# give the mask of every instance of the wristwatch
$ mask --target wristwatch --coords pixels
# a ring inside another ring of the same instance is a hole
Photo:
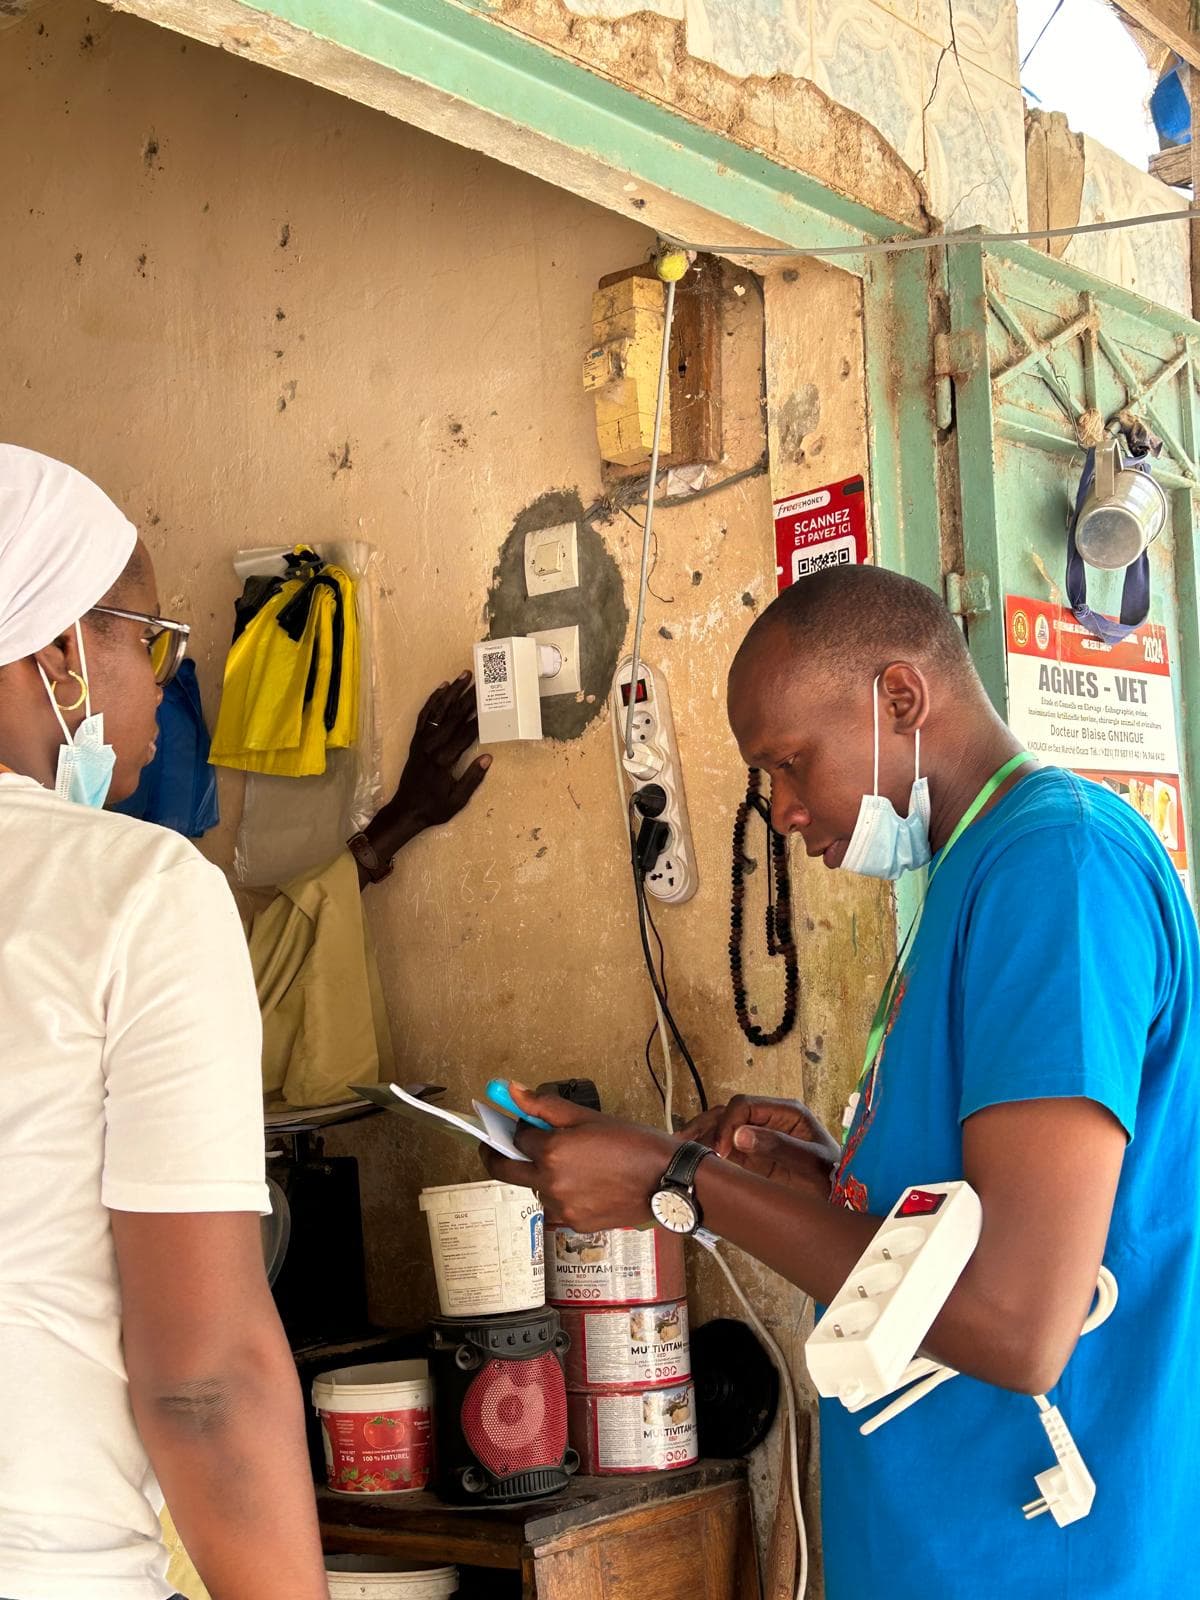
[[[695,1195],[695,1179],[698,1168],[704,1158],[714,1153],[710,1148],[689,1140],[678,1148],[650,1200],[651,1209],[657,1223],[670,1232],[681,1235],[692,1235],[702,1224],[702,1212]]]
[[[347,841],[347,846],[370,883],[375,884],[389,876],[393,869],[393,861],[382,859],[364,832],[358,832]]]

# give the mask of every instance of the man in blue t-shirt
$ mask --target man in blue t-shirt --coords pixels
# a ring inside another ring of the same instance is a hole
[[[954,620],[930,590],[879,568],[823,573],[785,592],[751,628],[729,675],[729,719],[747,763],[771,775],[773,823],[830,866],[887,878],[930,864],[921,921],[877,1017],[842,1150],[798,1103],[738,1097],[695,1122],[686,1134],[728,1159],[700,1161],[691,1181],[705,1224],[827,1303],[907,1185],[966,1178],[982,1199],[980,1244],[926,1338],[925,1353],[961,1373],[869,1437],[836,1401],[822,1405],[822,1524],[828,1600],[1072,1600],[1188,1594],[1195,1588],[1192,1518],[1200,1507],[1200,1411],[1193,1399],[1194,1354],[1200,1347],[1200,1031],[1196,925],[1175,870],[1149,827],[1116,796],[1067,772],[1036,767],[989,704]],[[583,1230],[642,1222],[680,1141],[539,1097],[517,1095],[557,1129],[519,1135],[533,1168],[492,1159],[495,1175],[538,1186],[549,1211]],[[1091,1514],[1067,1526],[1021,1514],[1053,1456],[1031,1395],[1060,1407],[1097,1487]],[[1081,1339],[1103,1262],[1116,1278],[1120,1297],[1108,1321]]]

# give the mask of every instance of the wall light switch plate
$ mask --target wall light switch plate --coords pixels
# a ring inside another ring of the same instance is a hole
[[[568,590],[579,586],[577,524],[569,523],[528,533],[525,538],[524,557],[526,592],[529,597]]]
[[[561,665],[555,676],[539,678],[539,693],[541,698],[581,693],[581,670],[578,624],[567,627],[535,631],[528,636],[540,646],[549,646],[558,650],[561,658]]]

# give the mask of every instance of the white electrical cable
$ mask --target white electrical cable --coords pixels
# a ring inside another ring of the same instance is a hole
[[[667,290],[641,558],[641,571],[635,625],[624,745],[627,758],[633,755],[632,732],[649,575],[652,524],[656,493],[661,435],[675,297],[675,281],[667,281]],[[716,1261],[751,1323],[770,1353],[778,1372],[785,1397],[789,1434],[791,1504],[796,1524],[800,1561],[795,1600],[802,1600],[807,1590],[809,1560],[808,1543],[800,1491],[796,1393],[791,1372],[784,1354],[753,1308],[714,1240],[711,1244],[700,1240]],[[666,1131],[673,1133],[673,1060],[669,1046],[667,1026],[658,995],[651,984],[664,1066],[664,1112]],[[614,736],[613,745],[619,792],[623,797],[625,787],[619,740]]]
[[[1019,232],[975,232],[966,230],[925,235],[906,239],[821,247],[753,246],[733,243],[718,245],[698,244],[662,234],[668,242],[690,253],[734,257],[771,257],[786,258],[889,254],[961,244],[991,244],[1039,241],[1182,220],[1200,221],[1200,206],[1174,211],[1146,214],[1107,221]]]
[[[664,1106],[666,1131],[673,1134],[675,1130],[673,1122],[673,1059],[670,1051],[667,1027],[657,993],[651,986],[664,1065]]]
[[[755,1331],[768,1349],[776,1366],[784,1392],[789,1431],[789,1465],[792,1508],[797,1530],[799,1564],[795,1600],[803,1600],[807,1590],[809,1559],[808,1541],[801,1497],[797,1427],[797,1405],[795,1387],[790,1368],[781,1348],[758,1316],[731,1269],[714,1242],[710,1244],[702,1240],[703,1245],[717,1262]],[[808,1299],[806,1295],[802,1301],[802,1310]]]
[[[1100,1267],[1094,1304],[1081,1329],[1081,1337],[1093,1332],[1108,1320],[1116,1306],[1119,1292],[1116,1278],[1106,1266]],[[1041,1411],[1048,1411],[1052,1409],[1046,1395],[1034,1395],[1033,1399]]]
[[[860,1426],[860,1433],[864,1436],[870,1435],[903,1413],[942,1384],[959,1375],[957,1370],[939,1363],[930,1370],[927,1363],[923,1363],[928,1375],[905,1391],[888,1405]],[[1115,1277],[1107,1267],[1100,1266],[1094,1303],[1082,1327],[1080,1337],[1095,1331],[1111,1316],[1118,1300],[1118,1287]],[[1052,1409],[1045,1395],[1034,1395],[1033,1399],[1041,1411],[1048,1411]]]
[[[633,756],[632,727],[636,701],[636,689],[641,658],[641,647],[650,569],[651,535],[656,494],[661,435],[669,362],[669,350],[675,302],[675,280],[667,281],[663,332],[644,523],[638,603],[636,611],[629,696],[625,730],[625,751],[628,758]]]

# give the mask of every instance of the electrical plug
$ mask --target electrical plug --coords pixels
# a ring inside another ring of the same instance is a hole
[[[1060,1529],[1088,1516],[1093,1504],[1096,1486],[1057,1407],[1046,1406],[1038,1412],[1055,1454],[1057,1465],[1035,1476],[1035,1482],[1042,1496],[1023,1507],[1025,1518],[1030,1520],[1049,1511]]]
[[[638,870],[643,880],[654,867],[669,844],[671,831],[667,823],[647,817],[642,823],[636,840],[635,853]]]

